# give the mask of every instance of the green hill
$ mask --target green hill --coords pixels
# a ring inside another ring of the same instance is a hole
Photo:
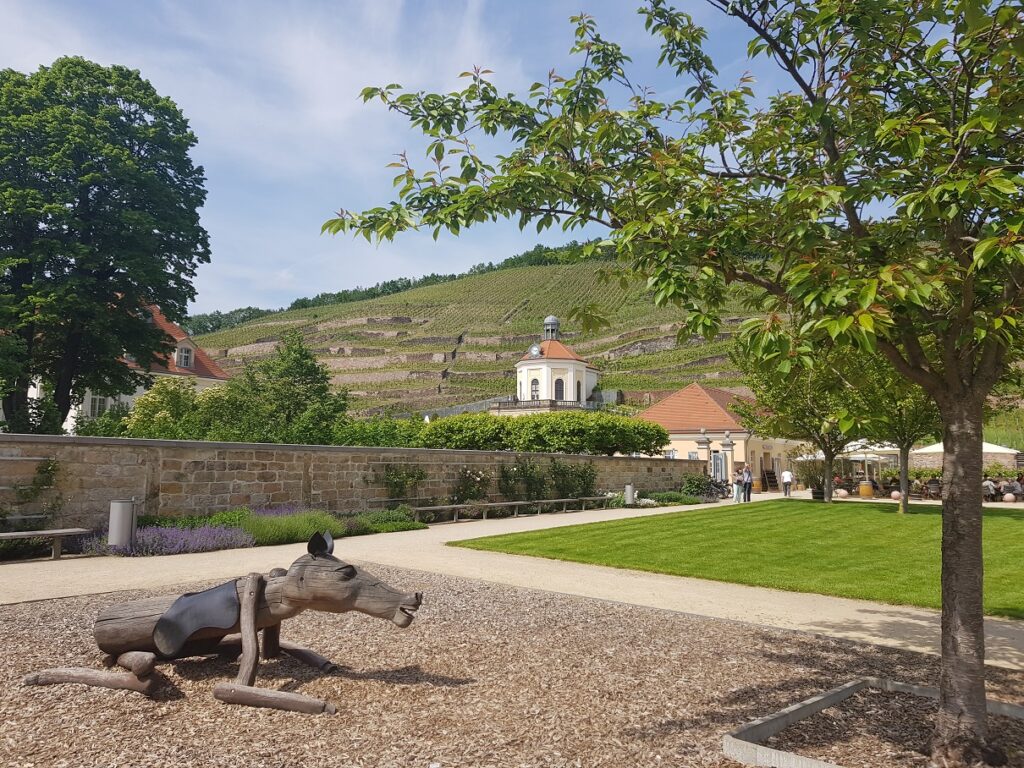
[[[643,286],[600,281],[598,262],[522,267],[464,277],[450,282],[418,288],[375,299],[281,312],[229,329],[200,336],[196,339],[226,370],[237,370],[245,361],[268,354],[283,331],[296,329],[331,369],[335,383],[351,390],[353,409],[360,413],[426,411],[514,392],[514,364],[540,334],[543,318],[551,313],[563,318],[563,340],[602,371],[603,389],[624,389],[631,404],[643,405],[647,395],[671,391],[696,380],[709,380],[717,386],[739,387],[739,376],[729,362],[729,325],[717,340],[676,339],[683,315],[678,309],[657,309]],[[595,333],[582,334],[564,319],[573,306],[594,302],[600,306],[612,326]],[[741,310],[737,304],[732,313],[738,318]]]

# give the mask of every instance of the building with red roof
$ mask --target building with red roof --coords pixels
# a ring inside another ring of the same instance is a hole
[[[744,426],[733,407],[740,402],[753,403],[752,398],[730,391],[693,383],[667,397],[638,414],[639,418],[661,425],[668,431],[671,439],[666,454],[677,458],[707,460],[712,474],[723,480],[748,463],[756,477],[769,484],[787,468],[792,469],[792,453],[801,446],[798,441],[756,435]]]
[[[175,344],[174,352],[166,358],[151,365],[149,372],[156,380],[162,377],[191,377],[198,391],[223,383],[229,379],[229,375],[179,326],[166,318],[157,305],[149,305],[146,309],[154,325],[163,331]],[[78,418],[95,418],[115,405],[132,405],[137,398],[146,392],[148,388],[140,386],[134,393],[110,398],[87,391],[80,406],[72,409],[64,426],[70,432]],[[125,361],[132,368],[139,368],[138,364],[129,359]]]

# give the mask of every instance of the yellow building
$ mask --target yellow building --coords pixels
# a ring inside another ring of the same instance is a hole
[[[710,474],[719,479],[727,479],[735,469],[741,469],[745,463],[751,466],[755,476],[772,485],[783,469],[792,468],[792,462],[787,454],[801,445],[798,441],[754,435],[742,425],[731,406],[740,401],[752,402],[752,399],[735,393],[694,383],[672,394],[639,414],[638,417],[662,426],[669,432],[670,442],[665,454],[671,458],[708,460]]]

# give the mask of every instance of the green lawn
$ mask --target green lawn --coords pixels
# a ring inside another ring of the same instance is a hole
[[[912,504],[910,514],[899,515],[894,504],[837,503],[830,505],[807,501],[774,501],[744,505],[725,504],[712,508],[456,542],[452,545],[752,585],[936,608],[940,606],[939,578],[941,521],[939,507]],[[1024,618],[1024,510],[987,509],[984,524],[986,613]]]

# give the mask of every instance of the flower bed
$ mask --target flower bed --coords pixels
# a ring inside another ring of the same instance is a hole
[[[369,512],[359,515],[340,518],[324,511],[300,510],[295,507],[253,510],[242,507],[205,516],[173,517],[144,516],[140,518],[134,545],[130,547],[112,547],[107,544],[105,532],[95,535],[83,547],[84,552],[92,554],[109,554],[123,556],[144,556],[178,554],[293,543],[307,541],[314,533],[328,531],[334,538],[426,528],[425,524],[414,521],[409,508]]]

